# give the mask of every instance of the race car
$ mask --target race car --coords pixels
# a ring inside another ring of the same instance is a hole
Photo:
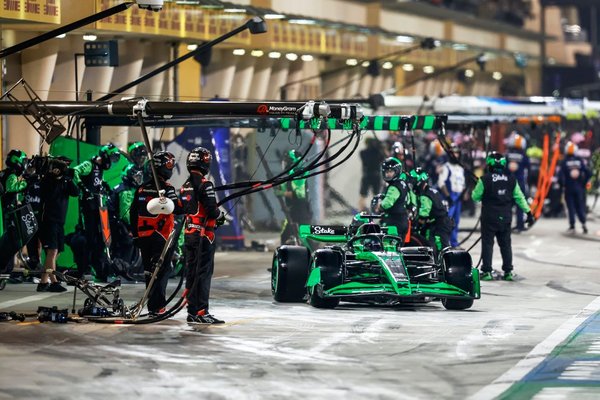
[[[479,270],[473,267],[471,256],[467,251],[455,248],[444,249],[436,258],[432,248],[427,246],[405,247],[403,239],[396,235],[395,227],[383,227],[373,222],[377,215],[367,215],[370,221],[358,227],[348,226],[301,225],[298,233],[304,246],[286,245],[278,247],[274,253],[271,279],[272,293],[276,302],[302,302],[306,300],[313,306],[319,308],[336,308],[341,301],[374,304],[396,304],[440,300],[445,308],[451,310],[464,310],[472,307],[474,300],[480,298]],[[325,242],[330,244],[313,251],[310,241]]]

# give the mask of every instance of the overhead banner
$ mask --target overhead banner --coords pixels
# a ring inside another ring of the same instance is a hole
[[[152,34],[202,40],[211,40],[223,35],[244,24],[248,19],[247,15],[234,14],[204,9],[198,6],[184,5],[173,3],[165,3],[163,8],[159,13],[140,9],[136,6],[130,8],[126,11],[119,13],[96,22],[96,29],[135,33]],[[232,43],[250,45],[250,32],[246,30],[227,40]],[[122,0],[96,0],[96,7],[97,13],[120,4]]]
[[[61,16],[60,12],[61,6],[61,0],[2,0],[0,3],[0,18],[32,22],[40,22],[57,24],[61,24]]]
[[[366,58],[368,55],[368,35],[335,29],[330,29],[316,26],[292,24],[280,21],[269,21],[267,35],[271,35],[271,41],[273,49],[322,54],[342,54],[359,58]]]

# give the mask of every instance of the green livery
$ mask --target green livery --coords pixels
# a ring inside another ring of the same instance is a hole
[[[440,300],[446,309],[463,310],[471,307],[475,299],[480,299],[480,283],[478,270],[473,267],[471,256],[467,251],[455,248],[444,249],[436,259],[432,248],[424,246],[404,247],[402,239],[393,232],[372,222],[356,226],[300,225],[299,234],[303,246],[284,245],[275,250],[272,269],[272,292],[275,300],[281,302],[302,302],[307,298],[310,304],[319,308],[335,308],[341,301],[374,304],[391,304],[423,302]],[[329,243],[322,248],[312,249],[311,241]]]

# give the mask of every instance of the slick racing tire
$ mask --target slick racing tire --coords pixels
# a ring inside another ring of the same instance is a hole
[[[306,283],[308,276],[310,261],[310,252],[306,247],[285,245],[278,248],[274,253],[271,274],[271,283],[272,293],[275,301],[280,302],[302,302],[306,294]]]
[[[340,298],[327,298],[323,296],[323,292],[337,286],[341,285],[344,279],[343,262],[342,256],[339,252],[328,249],[316,250],[314,257],[314,268],[320,268],[321,281],[318,284],[309,289],[309,303],[316,308],[323,308],[332,309],[338,306]]]
[[[442,257],[444,276],[446,283],[457,287],[473,295],[474,289],[472,273],[472,260],[469,253],[463,250],[454,250],[450,249],[442,253]],[[443,298],[442,303],[445,308],[449,310],[464,310],[473,306],[474,298],[457,299]]]

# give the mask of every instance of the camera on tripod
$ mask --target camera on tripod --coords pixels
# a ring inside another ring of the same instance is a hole
[[[25,172],[25,178],[35,176],[42,178],[48,175],[52,175],[56,177],[67,176],[73,178],[73,169],[69,168],[72,160],[63,156],[59,156],[57,157],[48,155],[46,156],[34,156],[28,163]]]

